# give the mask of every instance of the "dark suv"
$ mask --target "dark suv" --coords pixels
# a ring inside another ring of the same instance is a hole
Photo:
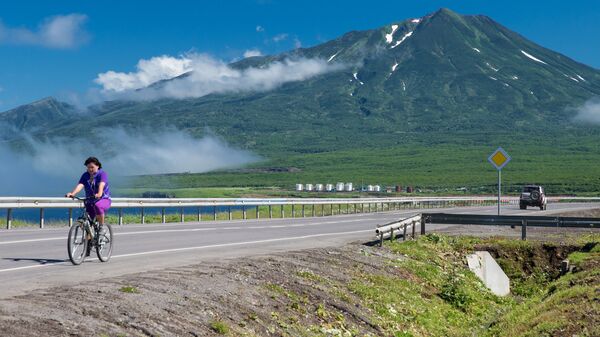
[[[536,185],[529,185],[524,187],[520,196],[520,209],[525,209],[529,206],[539,207],[541,211],[542,210],[546,210],[547,206],[547,199],[542,186]]]

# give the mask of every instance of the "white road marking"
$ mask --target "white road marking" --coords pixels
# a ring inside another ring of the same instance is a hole
[[[207,231],[228,230],[255,229],[280,228],[286,228],[307,227],[331,224],[336,224],[356,222],[375,220],[384,220],[385,218],[365,218],[361,219],[347,220],[309,223],[286,225],[255,226],[241,227],[243,226],[223,227],[217,227],[195,228],[159,230],[140,231],[120,233],[115,233],[115,236],[119,236],[143,234],[154,234],[167,233],[188,232]],[[62,240],[66,240],[66,237],[62,236],[60,237],[56,237],[35,239],[31,239],[0,242],[0,245],[16,244],[25,243]]]
[[[133,253],[117,255],[112,256],[112,259],[138,256],[156,254],[170,253],[193,250],[228,247],[266,243],[296,240],[330,236],[358,234],[362,233],[373,232],[370,228],[369,230],[363,230],[344,232],[339,232],[318,234],[290,237],[279,238],[260,240],[228,243],[189,247],[177,248]],[[0,269],[0,273],[29,269],[51,266],[69,264],[66,262],[52,262],[52,263],[4,269]]]

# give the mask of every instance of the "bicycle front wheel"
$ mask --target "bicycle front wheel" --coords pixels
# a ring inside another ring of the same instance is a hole
[[[76,224],[70,227],[67,241],[68,255],[71,262],[75,265],[79,265],[85,260],[85,256],[87,249],[88,242],[84,228],[80,224]]]
[[[98,258],[101,262],[105,262],[109,261],[112,254],[113,244],[113,231],[112,227],[108,224],[103,224],[103,233],[98,233],[98,237],[97,242],[96,251]]]

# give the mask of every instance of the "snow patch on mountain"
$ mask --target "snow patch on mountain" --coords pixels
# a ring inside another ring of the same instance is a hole
[[[364,85],[364,83],[358,79],[357,75],[359,74],[355,72],[354,74],[353,72],[353,76],[356,81],[357,81],[362,85]]]
[[[327,62],[331,62],[342,50],[340,50],[331,56],[329,58]]]
[[[392,32],[388,34],[385,35],[386,41],[388,44],[392,43],[393,39],[393,35],[397,29],[398,27],[398,25],[392,25],[391,28],[392,28]]]
[[[392,67],[392,72],[394,72],[399,64],[396,62]]]
[[[547,64],[547,63],[537,58],[526,52],[522,50],[520,50],[522,54],[531,59],[535,61],[540,63],[548,65]]]
[[[396,47],[406,40],[409,37],[413,34],[413,31],[411,31],[406,34],[391,47],[391,48],[395,48]]]
[[[486,62],[486,65],[491,69],[496,72],[500,71],[499,70],[499,69],[494,67],[488,62]]]
[[[478,53],[481,53],[481,51],[477,48],[471,48]]]

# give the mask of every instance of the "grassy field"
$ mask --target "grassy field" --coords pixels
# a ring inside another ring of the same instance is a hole
[[[138,195],[146,191],[161,191],[178,196],[201,197],[269,195],[274,196],[307,196],[312,194],[305,193],[295,194],[293,190],[296,183],[320,183],[353,182],[357,187],[363,184],[378,184],[384,186],[413,186],[422,193],[433,194],[481,194],[496,193],[497,172],[487,161],[488,155],[496,149],[493,145],[467,144],[439,144],[432,146],[421,144],[383,148],[362,149],[306,154],[279,155],[241,170],[219,171],[201,174],[184,174],[141,176],[129,181],[129,186],[121,191],[125,194]],[[512,161],[503,170],[503,193],[518,193],[522,185],[532,183],[543,184],[549,194],[600,195],[600,151],[597,144],[584,138],[581,142],[562,140],[523,145],[510,143],[504,147],[512,157]]]
[[[600,259],[599,239],[598,235],[585,236],[568,245],[499,239],[481,239],[466,237],[453,237],[431,234],[406,243],[393,242],[387,245],[393,252],[403,257],[390,263],[399,268],[398,274],[405,276],[399,278],[374,275],[363,275],[349,285],[349,289],[360,297],[369,305],[378,324],[391,336],[553,336],[560,335],[597,336],[600,332],[599,318],[600,307],[595,303],[600,286],[600,269],[598,263]],[[483,246],[496,252],[498,261],[511,280],[511,296],[504,298],[493,296],[463,264],[464,253]],[[559,251],[567,254],[571,250],[576,250],[568,256],[576,265],[577,271],[561,277],[554,261]]]

